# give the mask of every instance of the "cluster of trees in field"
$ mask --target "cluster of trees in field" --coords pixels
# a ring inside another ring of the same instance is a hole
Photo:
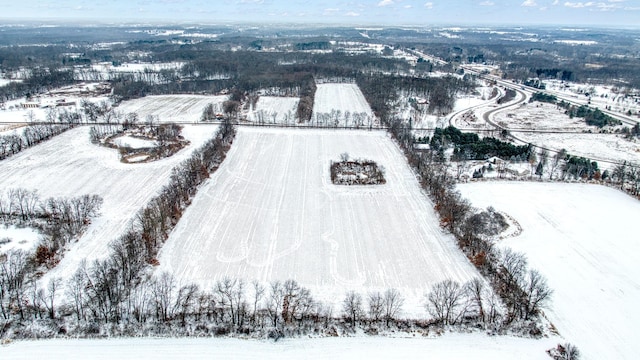
[[[566,109],[566,113],[571,117],[569,118],[577,117],[584,118],[586,123],[589,125],[600,127],[609,126],[621,125],[622,122],[604,113],[598,109],[592,109],[585,105],[577,106],[573,106],[562,102],[558,105]]]
[[[614,167],[614,168],[610,175],[614,183],[618,185],[620,189],[626,191],[632,195],[636,196],[640,196],[640,165],[630,163],[626,161]],[[606,179],[605,176],[609,176],[608,171],[603,172],[603,178]]]
[[[96,216],[102,204],[102,197],[95,195],[86,195],[70,198],[49,198],[41,200],[36,190],[31,191],[23,188],[10,189],[0,196],[0,222],[4,224],[16,224],[20,226],[27,226],[38,229],[41,234],[41,242],[38,246],[33,259],[37,266],[44,265],[48,267],[54,266],[59,260],[58,254],[61,249],[83,231],[90,222],[91,218]]]
[[[31,123],[21,129],[21,132],[15,131],[12,133],[4,135],[0,135],[0,161],[23,150],[36,145],[68,130],[74,126],[74,124],[36,123]]]
[[[341,155],[341,161],[337,162],[331,162],[330,167],[330,175],[332,183],[342,185],[372,185],[385,184],[386,180],[384,176],[384,168],[379,166],[375,161],[358,159],[354,160],[349,160],[349,155],[345,153]]]
[[[513,157],[525,158],[532,150],[530,146],[525,145],[521,146],[517,146],[492,137],[484,137],[481,139],[476,133],[464,133],[453,126],[449,126],[446,128],[436,128],[433,135],[430,140],[430,148],[435,151],[441,152],[450,146],[454,147],[454,155],[452,160],[467,159],[472,159],[481,160],[496,156],[507,159]]]
[[[128,113],[122,124],[118,122],[96,125],[91,127],[89,133],[90,139],[92,143],[101,145],[112,148],[118,149],[121,157],[121,161],[126,162],[132,157],[143,154],[147,157],[145,161],[153,161],[158,159],[170,157],[190,143],[181,136],[182,127],[174,123],[166,124],[159,124],[156,118],[152,115],[148,115],[144,123],[138,123],[138,118],[136,113]],[[137,138],[156,142],[150,146],[142,148],[133,148],[126,146],[121,146],[114,143],[114,139],[125,134]]]

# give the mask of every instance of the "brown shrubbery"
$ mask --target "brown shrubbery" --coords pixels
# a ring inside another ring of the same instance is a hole
[[[336,162],[332,162],[330,169],[332,183],[339,185],[377,185],[386,183],[384,176],[384,169],[378,166],[375,162],[367,160],[357,160],[353,161],[345,160],[347,161]]]

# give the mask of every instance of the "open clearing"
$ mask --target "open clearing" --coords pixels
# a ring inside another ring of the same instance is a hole
[[[385,132],[261,129],[241,128],[225,161],[219,169],[197,194],[161,251],[159,271],[168,270],[184,283],[195,282],[208,290],[216,281],[225,277],[264,281],[294,279],[312,290],[313,295],[322,300],[339,305],[346,291],[355,290],[365,294],[367,290],[395,287],[408,299],[405,308],[410,314],[424,316],[422,297],[425,291],[437,282],[447,279],[463,282],[480,275],[458,249],[452,236],[441,230],[437,217],[400,151]],[[373,186],[350,186],[332,185],[329,174],[330,161],[340,161],[340,153],[348,152],[352,159],[362,158],[375,161],[386,169],[386,184]]]
[[[637,221],[640,215],[640,202],[621,192],[606,187],[586,184],[488,182],[458,185],[462,194],[478,207],[492,206],[511,215],[521,224],[523,231],[521,235],[501,242],[501,246],[510,247],[527,255],[530,265],[543,273],[548,279],[550,287],[554,290],[551,308],[545,313],[566,339],[579,347],[585,360],[594,359],[634,359],[640,351],[640,344],[636,341],[637,325],[640,321],[640,312],[637,306],[637,300],[640,296],[640,266],[637,261],[640,245],[631,228]]]
[[[104,198],[104,202],[100,211],[101,215],[95,218],[77,243],[73,244],[58,266],[46,275],[63,278],[76,271],[82,259],[87,258],[88,261],[108,255],[108,244],[126,230],[137,211],[147,203],[168,180],[172,168],[191,154],[192,150],[199,147],[216,132],[217,125],[184,126],[183,135],[192,143],[172,157],[149,163],[125,164],[120,162],[118,151],[91,144],[89,138],[89,127],[81,127],[73,129],[0,162],[0,189],[21,188],[38,191],[41,199],[49,197],[71,197],[87,194],[96,194]]]
[[[314,101],[312,122],[321,124],[335,126],[337,121],[337,126],[356,126],[354,116],[362,118],[359,125],[369,126],[370,122],[374,121],[374,115],[369,105],[361,91],[356,84],[346,83],[327,83],[317,85]]]
[[[260,96],[254,109],[248,112],[247,119],[250,121],[258,123],[292,125],[297,123],[296,114],[299,101],[299,97],[286,97],[264,96]]]
[[[148,96],[141,98],[124,102],[119,105],[116,110],[126,113],[134,112],[138,114],[140,121],[144,121],[148,115],[157,116],[160,123],[174,122],[177,123],[194,123],[199,122],[205,107],[209,104],[214,103],[214,108],[219,107],[221,112],[223,102],[227,100],[229,96],[176,95],[159,95],[155,96]]]
[[[515,136],[524,141],[555,150],[565,149],[570,154],[597,160],[604,160],[620,162],[625,161],[640,163],[640,143],[633,139],[626,139],[623,135],[611,134],[600,134],[597,127],[587,125],[583,118],[571,118],[555,105],[537,102],[533,102],[507,111],[497,113],[494,120],[499,124],[509,129],[583,132],[583,133],[514,132]],[[610,168],[610,165],[602,164],[603,168]]]
[[[331,338],[303,338],[283,339],[276,342],[267,340],[259,341],[223,338],[131,338],[109,339],[58,339],[39,341],[22,341],[3,346],[0,350],[4,360],[25,359],[62,359],[66,360],[81,359],[141,359],[145,358],[160,359],[209,359],[213,358],[228,359],[349,359],[386,359],[419,358],[457,360],[477,359],[496,360],[550,360],[544,351],[556,345],[551,339],[537,340],[509,337],[505,336],[491,337],[481,334],[447,334],[441,337],[433,338],[414,337],[410,338],[366,337],[362,336]]]

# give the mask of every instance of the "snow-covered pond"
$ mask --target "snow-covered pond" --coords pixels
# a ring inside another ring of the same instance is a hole
[[[128,147],[134,149],[149,148],[156,147],[157,145],[156,141],[145,139],[135,137],[128,135],[124,135],[115,138],[110,141],[119,147]]]

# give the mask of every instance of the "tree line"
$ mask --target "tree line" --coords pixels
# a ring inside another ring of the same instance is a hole
[[[20,134],[16,131],[7,135],[0,135],[0,161],[12,155],[14,155],[26,149],[36,145],[68,130],[75,126],[71,124],[37,123],[32,123],[22,128]]]

